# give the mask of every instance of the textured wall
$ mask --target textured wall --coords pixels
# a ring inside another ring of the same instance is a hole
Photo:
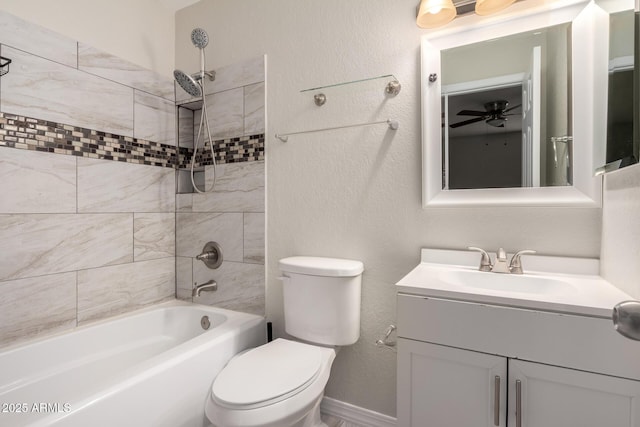
[[[546,254],[597,257],[600,250],[601,210],[595,209],[539,208],[421,209],[420,74],[420,35],[427,33],[415,27],[416,0],[347,1],[273,0],[212,0],[199,3],[176,13],[176,66],[196,70],[198,62],[187,36],[194,26],[204,27],[212,38],[206,53],[212,68],[267,53],[267,118],[266,149],[267,175],[267,315],[279,336],[283,334],[281,289],[277,259],[293,255],[319,255],[359,259],[365,263],[362,302],[362,331],[360,341],[338,354],[327,390],[328,396],[386,414],[395,415],[396,360],[393,352],[375,347],[374,342],[389,324],[395,321],[395,282],[418,263],[420,247],[461,248],[472,245],[494,250],[501,246],[510,251],[527,248]],[[369,82],[326,89],[327,104],[319,109],[313,104],[312,93],[300,93],[304,89],[382,75],[394,74],[404,86],[396,98],[384,97],[384,83]],[[399,121],[400,129],[395,133],[382,126],[292,136],[286,144],[274,138],[273,134],[391,118]]]
[[[44,332],[72,328],[79,324],[175,297],[175,161],[175,112],[172,81],[120,59],[2,12],[0,16],[0,47],[2,55],[13,59],[10,72],[0,79],[0,253],[0,346]]]

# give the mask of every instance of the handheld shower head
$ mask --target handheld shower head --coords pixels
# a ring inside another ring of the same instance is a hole
[[[202,96],[202,92],[201,85],[191,76],[187,74],[180,70],[174,70],[174,78],[183,89],[193,97],[198,97]]]
[[[208,34],[201,28],[196,28],[192,30],[191,36],[191,40],[194,46],[201,49],[205,48],[208,44],[209,40]]]

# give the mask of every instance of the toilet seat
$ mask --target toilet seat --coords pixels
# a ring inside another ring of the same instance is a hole
[[[315,381],[321,370],[323,359],[321,349],[314,346],[284,339],[277,339],[269,343],[246,352],[232,359],[216,378],[211,389],[211,397],[220,406],[232,409],[253,409],[271,405],[294,396],[302,391]]]

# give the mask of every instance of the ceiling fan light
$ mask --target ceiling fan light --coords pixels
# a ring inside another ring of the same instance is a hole
[[[419,27],[427,29],[443,26],[453,20],[456,16],[457,12],[452,0],[421,0],[419,8],[416,22]]]
[[[477,0],[475,7],[475,13],[483,16],[492,14],[500,11],[506,8],[515,2],[515,0]]]

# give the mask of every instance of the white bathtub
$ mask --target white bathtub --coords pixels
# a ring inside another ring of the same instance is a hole
[[[264,319],[258,316],[175,301],[159,305],[51,337],[8,349],[0,352],[0,426],[116,426],[155,427],[202,426],[208,424],[204,412],[204,404],[213,379],[232,356],[245,349],[265,343]],[[201,327],[201,317],[207,315],[212,326],[206,331]]]

